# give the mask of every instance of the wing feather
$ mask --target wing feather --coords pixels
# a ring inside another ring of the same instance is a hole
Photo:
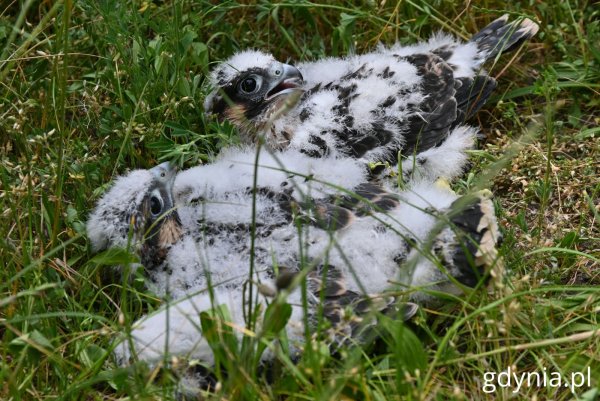
[[[418,73],[422,78],[422,90],[426,99],[418,105],[418,110],[410,117],[407,131],[405,135],[405,142],[401,154],[408,155],[421,152],[438,145],[447,137],[450,129],[457,119],[457,105],[455,83],[452,67],[441,57],[431,53],[411,55],[405,58],[417,68]]]

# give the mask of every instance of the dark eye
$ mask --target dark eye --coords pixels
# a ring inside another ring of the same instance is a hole
[[[247,93],[251,93],[255,90],[257,86],[257,81],[253,78],[247,78],[242,81],[241,86],[242,91],[246,92]]]
[[[157,197],[156,196],[152,196],[150,200],[150,210],[153,216],[157,216],[158,215],[162,212],[162,208],[163,208],[161,200]]]

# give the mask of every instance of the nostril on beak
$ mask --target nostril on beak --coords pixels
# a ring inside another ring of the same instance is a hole
[[[149,170],[154,175],[161,180],[165,180],[170,181],[175,177],[177,170],[176,165],[169,162],[165,162],[160,164]]]

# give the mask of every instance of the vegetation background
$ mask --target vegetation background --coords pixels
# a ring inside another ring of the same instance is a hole
[[[504,233],[503,251],[509,271],[505,286],[488,295],[482,290],[463,300],[449,302],[440,310],[423,311],[411,329],[388,322],[379,352],[351,348],[335,358],[317,347],[296,364],[282,362],[271,381],[256,373],[257,358],[241,352],[231,361],[219,361],[229,374],[216,373],[219,383],[209,399],[387,400],[498,399],[596,399],[600,391],[599,264],[600,4],[583,0],[464,1],[428,0],[337,2],[312,3],[304,0],[247,3],[180,0],[151,1],[89,0],[5,0],[0,3],[0,327],[0,400],[81,400],[170,399],[176,369],[158,371],[116,368],[110,357],[111,341],[134,318],[160,304],[143,290],[139,279],[127,290],[103,279],[126,255],[91,255],[84,233],[86,215],[114,176],[133,168],[148,168],[167,158],[189,167],[207,160],[223,146],[237,141],[231,127],[204,120],[202,112],[206,75],[212,64],[243,48],[269,49],[279,60],[311,59],[368,51],[379,43],[413,43],[440,29],[466,39],[499,15],[527,16],[539,22],[542,28],[532,42],[488,69],[500,80],[496,95],[472,123],[481,126],[485,138],[473,155],[473,170],[456,185],[458,191],[468,190],[492,162],[508,157],[508,165],[488,183],[495,194]],[[510,366],[520,372],[548,370],[568,375],[591,368],[593,384],[579,389],[540,387],[499,389],[491,395],[482,390],[484,371],[504,371]]]

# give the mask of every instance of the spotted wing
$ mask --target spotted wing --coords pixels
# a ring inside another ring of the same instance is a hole
[[[318,325],[321,320],[330,325],[326,333],[335,344],[344,344],[348,339],[359,340],[365,340],[370,333],[372,328],[377,325],[377,314],[385,314],[401,320],[408,320],[414,316],[418,309],[417,305],[411,302],[399,302],[393,295],[384,293],[364,295],[347,288],[346,279],[341,271],[335,266],[327,264],[318,266],[307,274],[307,288],[310,295],[308,300],[316,306],[310,309],[309,321],[313,325]],[[287,287],[298,272],[284,269],[277,280],[278,289],[281,290]]]

